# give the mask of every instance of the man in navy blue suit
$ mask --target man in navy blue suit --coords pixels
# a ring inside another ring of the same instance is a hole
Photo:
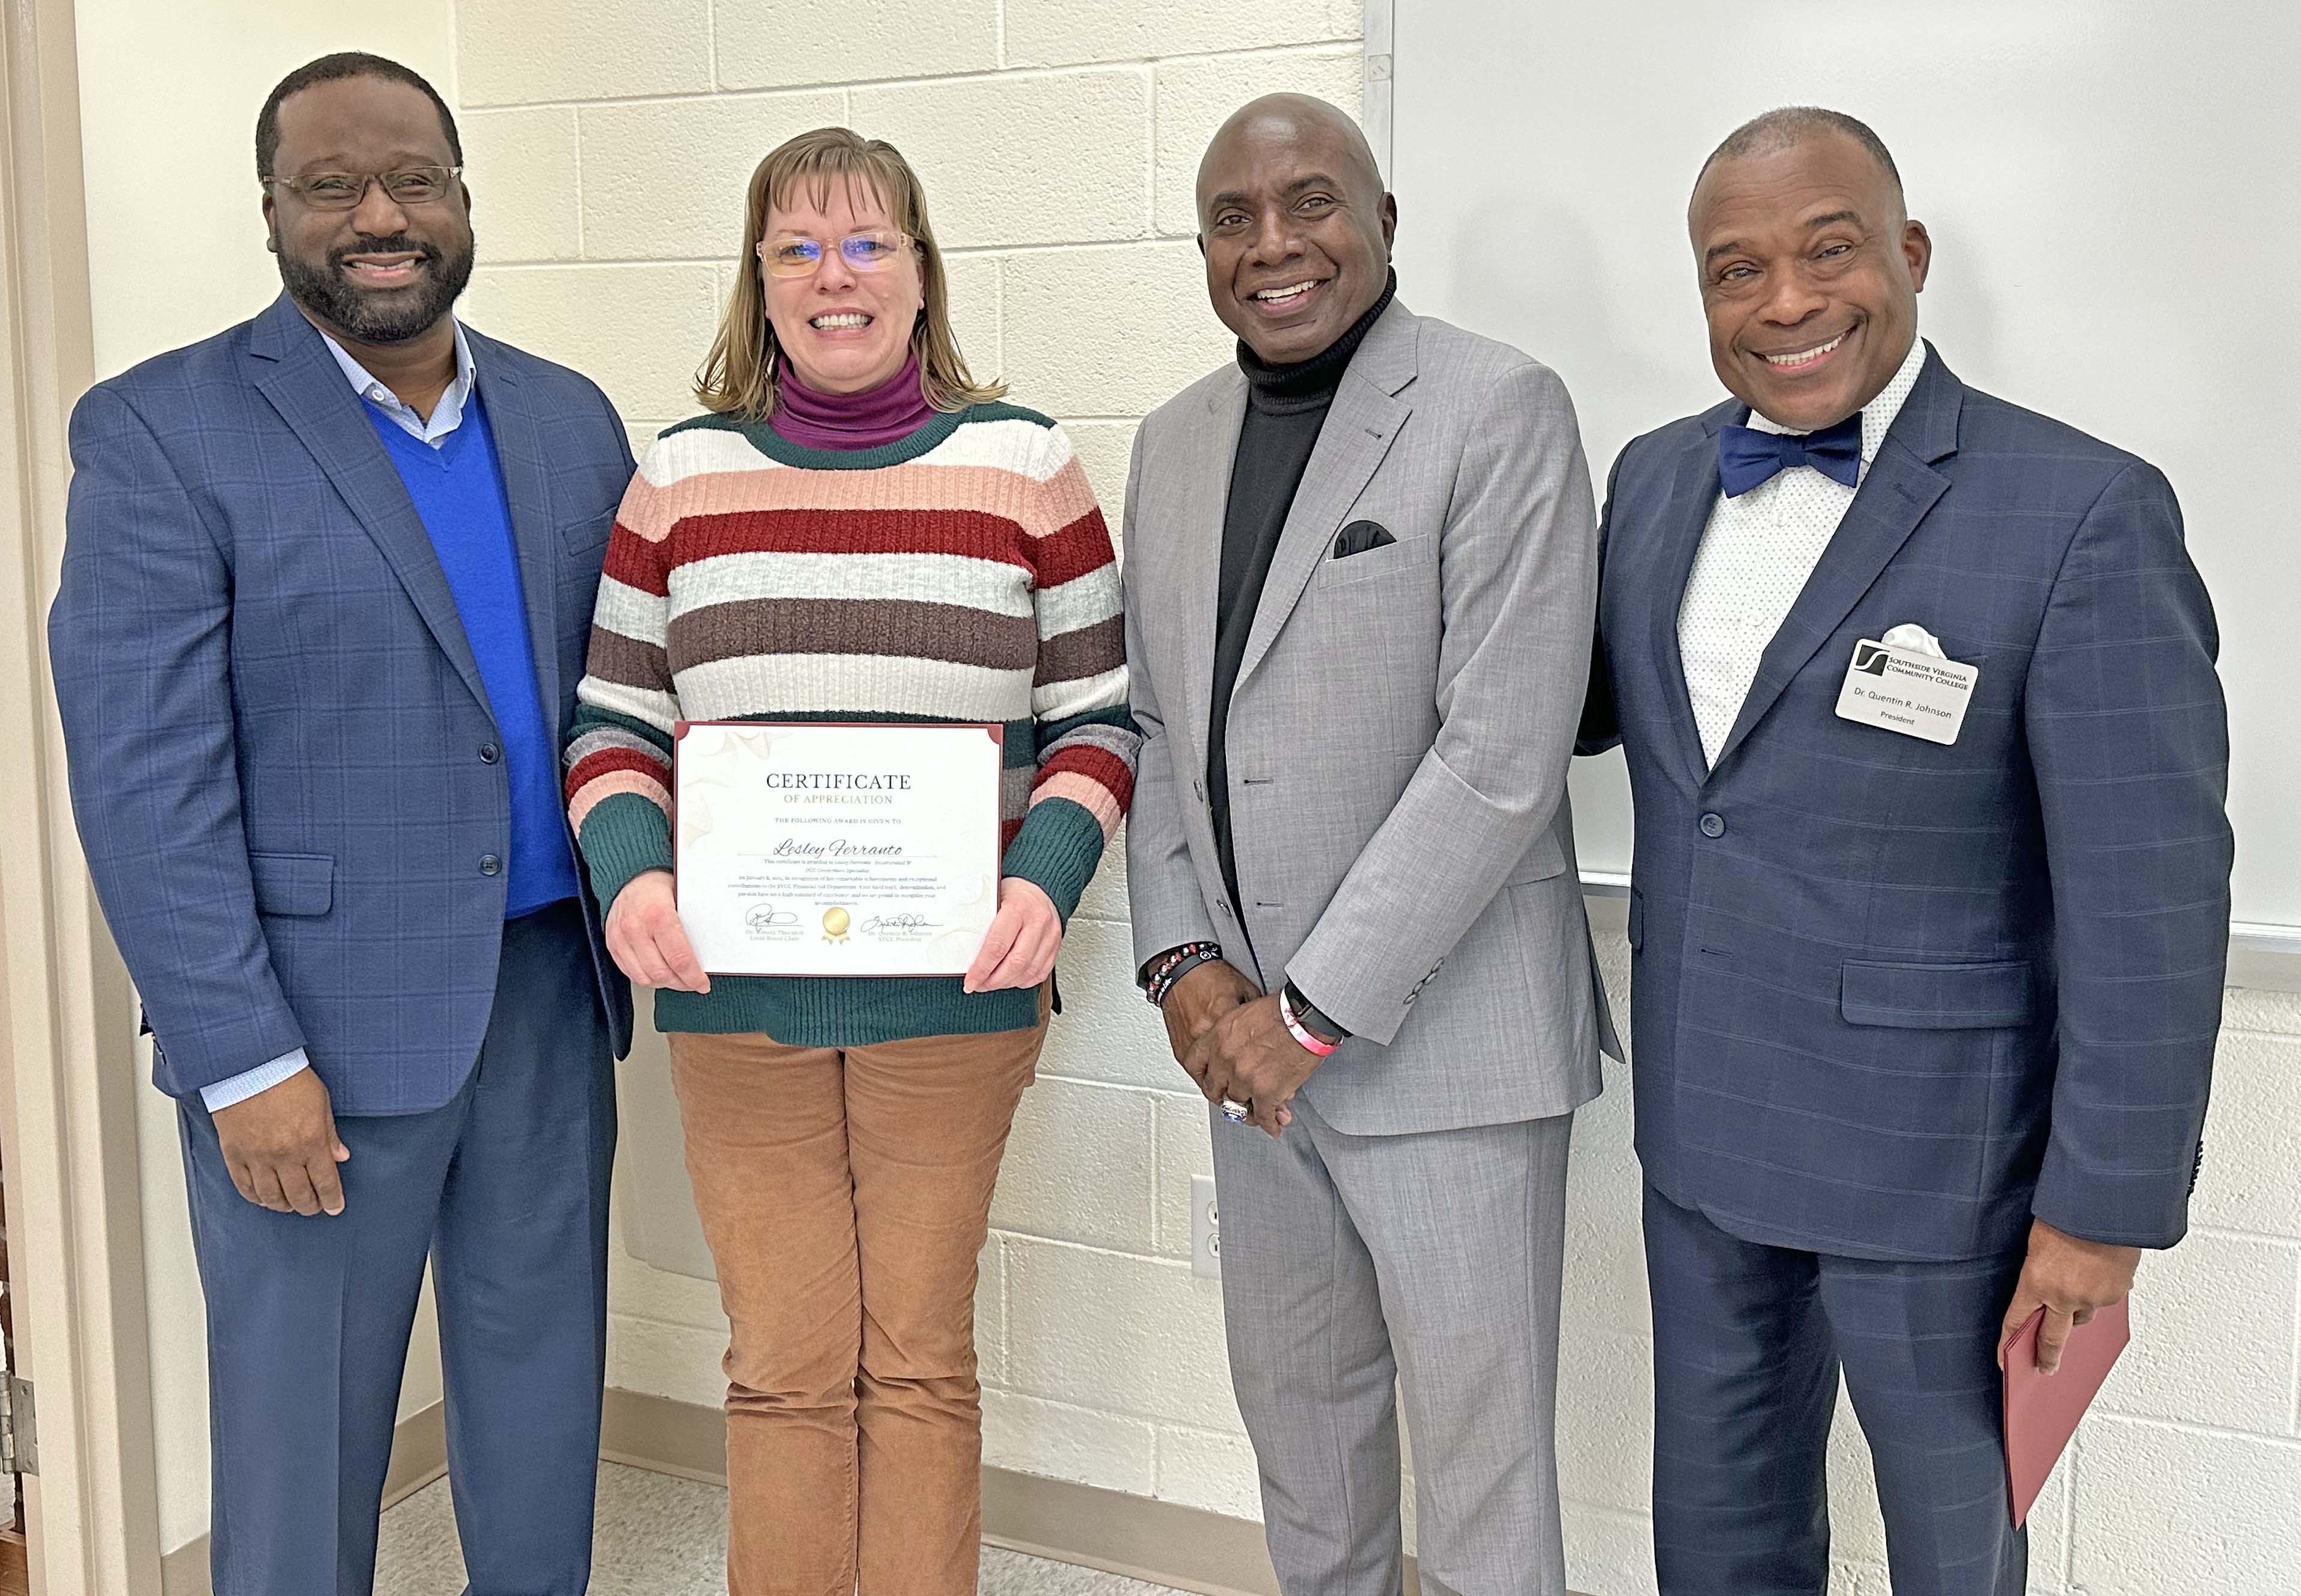
[[[1727,139],[1700,174],[1688,215],[1715,369],[1735,399],[1633,441],[1615,465],[1606,512],[1598,652],[1583,748],[1625,745],[1635,800],[1633,1062],[1656,1358],[1655,1537],[1665,1596],[1819,1596],[1828,1582],[1824,1450],[1841,1371],[1872,1450],[1896,1596],[2020,1596],[2027,1549],[2011,1524],[1997,1415],[2000,1338],[2041,1308],[2040,1366],[2054,1366],[2071,1328],[2126,1294],[2141,1251],[2180,1241],[2198,1154],[2222,995],[2231,845],[2223,809],[2227,747],[2213,620],[2166,479],[2135,456],[1963,385],[1916,332],[1931,246],[1876,134],[1844,114],[1801,107],[1764,115]]]
[[[401,1373],[427,1255],[439,1289],[451,1479],[473,1596],[579,1596],[587,1585],[604,1352],[607,1192],[615,1131],[612,1057],[628,1040],[631,1007],[577,873],[556,777],[613,511],[633,468],[622,425],[599,389],[578,375],[458,326],[450,308],[470,277],[474,247],[454,119],[430,84],[397,63],[355,54],[313,62],[278,86],[256,125],[263,210],[286,292],[258,318],[96,386],[74,411],[67,546],[49,635],[79,831],[103,909],[146,1009],[157,1084],[176,1098],[207,1322],[213,1459],[212,1580],[220,1596],[347,1596],[368,1592]]]

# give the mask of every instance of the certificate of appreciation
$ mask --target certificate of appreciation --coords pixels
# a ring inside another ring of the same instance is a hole
[[[680,723],[674,730],[674,792],[676,896],[680,918],[704,970],[714,974],[941,976],[964,974],[996,912],[1000,875],[1000,726],[709,722]]]

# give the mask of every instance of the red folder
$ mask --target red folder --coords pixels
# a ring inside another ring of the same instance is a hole
[[[2040,1307],[2004,1345],[2003,1391],[2004,1427],[2013,1524],[2021,1525],[2079,1425],[2130,1338],[2127,1300],[2121,1299],[2074,1329],[2065,1344],[2059,1371],[2048,1377],[2037,1370],[2037,1338],[2046,1310]]]

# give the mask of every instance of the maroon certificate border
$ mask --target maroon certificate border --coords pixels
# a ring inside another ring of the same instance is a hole
[[[677,772],[678,747],[690,729],[701,726],[780,729],[830,729],[979,730],[988,734],[1000,757],[1000,783],[1003,788],[1004,724],[1000,723],[786,720],[741,719],[689,720],[682,718],[674,722],[672,739],[674,746],[672,779],[669,784],[671,833],[675,909],[678,893],[680,848],[678,823],[679,784]],[[959,979],[954,975],[888,976],[862,973],[823,974],[818,973],[722,972],[705,970],[706,975],[732,978],[863,980],[906,979],[933,980]],[[999,792],[995,790],[991,826],[995,860],[1000,855]]]

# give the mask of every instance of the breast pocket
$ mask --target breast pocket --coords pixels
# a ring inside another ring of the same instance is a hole
[[[562,541],[569,555],[596,569],[603,560],[605,549],[613,528],[617,504],[610,501],[605,507],[571,520],[561,520],[558,530]]]
[[[1330,553],[1321,560],[1315,581],[1321,587],[1347,586],[1415,571],[1434,564],[1438,543],[1434,536],[1407,536],[1398,541],[1338,559]]]
[[[332,907],[333,856],[305,854],[250,853],[249,859],[258,914],[284,916],[316,916],[327,915]]]

